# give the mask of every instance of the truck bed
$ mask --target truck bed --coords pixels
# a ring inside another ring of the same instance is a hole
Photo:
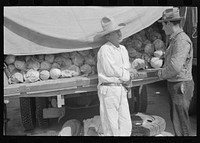
[[[19,97],[44,97],[60,95],[66,95],[75,94],[72,96],[76,96],[75,93],[80,93],[92,91],[96,91],[97,89],[98,80],[97,75],[93,75],[88,77],[83,77],[81,76],[69,78],[65,78],[54,80],[51,79],[43,81],[39,81],[34,83],[24,83],[16,84],[4,85],[4,99],[18,96]],[[136,79],[132,80],[132,87],[141,85],[143,84],[147,84],[159,81],[158,77],[150,76],[152,77],[148,77],[140,79]]]

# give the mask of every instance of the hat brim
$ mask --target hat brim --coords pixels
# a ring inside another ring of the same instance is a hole
[[[184,19],[184,17],[182,17],[178,18],[170,19],[158,20],[159,23],[163,22],[172,21],[176,21]]]
[[[111,30],[107,31],[98,32],[96,35],[97,37],[101,37],[114,31],[120,30],[121,29],[125,27],[127,25],[124,23],[120,23],[116,28]]]

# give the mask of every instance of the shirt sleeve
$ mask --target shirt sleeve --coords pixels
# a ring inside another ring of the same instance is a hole
[[[102,47],[100,52],[98,56],[99,59],[98,59],[101,63],[102,67],[104,71],[108,77],[117,77],[121,80],[123,81],[127,81],[130,79],[130,75],[129,71],[125,68],[127,68],[127,66],[125,67],[121,67],[116,63],[114,58],[109,50],[110,49],[106,47]]]
[[[187,41],[183,40],[177,40],[174,45],[172,53],[171,59],[168,65],[166,65],[161,71],[161,75],[160,73],[161,78],[166,79],[171,78],[175,76],[180,72],[187,57],[188,53],[190,49],[190,45]]]

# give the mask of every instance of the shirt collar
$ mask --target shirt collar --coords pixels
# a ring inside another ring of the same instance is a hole
[[[113,47],[117,49],[121,49],[121,47],[119,43],[119,47],[117,47],[112,43],[109,41],[106,43]]]
[[[175,32],[173,33],[172,34],[169,39],[171,40],[176,38],[176,37],[179,33],[183,32],[183,29],[180,29]]]

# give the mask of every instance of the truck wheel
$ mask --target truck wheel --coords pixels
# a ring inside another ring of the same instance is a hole
[[[135,102],[135,106],[134,108],[136,113],[139,112],[146,112],[147,106],[147,90],[146,85],[142,85],[140,86],[134,87],[134,95],[136,100]]]
[[[133,124],[132,132],[132,136],[155,136],[160,134],[164,131],[166,127],[166,123],[164,119],[158,116],[151,115],[147,115],[140,113],[136,114],[136,116],[138,116],[142,118],[143,122],[143,124],[141,125],[135,125]]]
[[[21,118],[23,126],[26,131],[31,130],[35,128],[36,119],[35,118],[35,98],[33,97],[20,97],[20,102]]]
[[[49,120],[48,119],[44,119],[43,116],[43,109],[48,107],[48,98],[44,97],[37,97],[35,98],[36,112],[36,120],[38,124],[39,128],[47,128],[49,124]]]

